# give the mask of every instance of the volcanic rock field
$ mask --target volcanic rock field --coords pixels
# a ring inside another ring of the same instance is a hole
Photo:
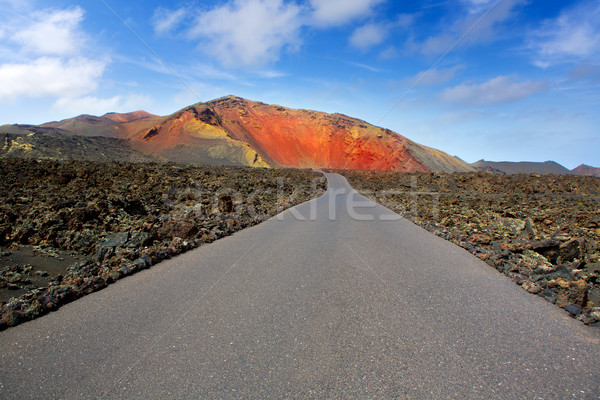
[[[113,282],[183,252],[211,242],[269,218],[289,207],[318,196],[324,192],[327,183],[322,175],[308,170],[205,166],[164,163],[133,164],[74,161],[48,161],[1,159],[0,166],[2,177],[0,185],[0,329],[16,325],[39,316],[77,298],[100,289]]]
[[[311,170],[212,166],[170,163],[135,163],[1,159],[0,202],[0,330],[42,315],[78,298],[161,261],[261,222],[289,207],[319,196],[326,190],[325,177]],[[508,277],[525,290],[565,309],[570,315],[588,325],[600,325],[600,178],[569,175],[542,175],[530,174],[502,175],[480,172],[456,173],[410,173],[339,170],[358,191],[439,236],[460,246]]]

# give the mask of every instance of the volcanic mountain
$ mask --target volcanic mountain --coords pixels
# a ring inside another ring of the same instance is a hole
[[[100,136],[120,138],[127,138],[142,129],[155,122],[157,123],[163,118],[143,111],[137,111],[124,114],[116,113],[108,113],[100,117],[86,114],[60,121],[49,122],[40,126],[44,128],[54,128],[72,132],[84,136]]]
[[[127,140],[134,149],[173,161],[265,167],[328,168],[337,169],[360,169],[402,171],[473,171],[473,167],[458,158],[435,149],[420,145],[396,133],[341,114],[329,114],[315,111],[294,109],[252,101],[233,96],[222,98],[190,106],[168,116],[160,117],[140,111],[127,114],[109,114],[99,117],[84,115],[66,120],[40,125],[45,129],[56,129],[78,135],[91,136],[102,136]]]
[[[516,174],[520,173],[529,174],[553,174],[562,175],[569,174],[572,172],[560,164],[553,161],[537,162],[515,162],[501,161],[499,162],[480,160],[470,165],[478,170],[482,171],[506,174]]]
[[[584,164],[582,164],[571,170],[571,173],[578,175],[589,176],[595,176],[600,177],[600,168],[596,167],[594,167]]]

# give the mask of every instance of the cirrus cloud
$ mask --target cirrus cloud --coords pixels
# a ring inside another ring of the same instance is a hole
[[[474,14],[478,13],[492,5],[495,0],[462,0],[462,2],[467,8],[469,12],[469,13]]]
[[[464,12],[461,16],[449,24],[445,23],[441,28],[440,32],[428,37],[420,43],[413,43],[411,47],[427,55],[434,55],[443,53],[453,46],[460,44],[462,46],[468,46],[487,41],[494,40],[498,35],[498,31],[502,29],[503,23],[511,19],[515,14],[518,7],[526,4],[526,0],[505,0],[493,2],[489,0],[467,0],[464,4],[466,8]]]
[[[170,10],[163,7],[156,9],[153,15],[152,21],[155,32],[159,34],[165,34],[170,32],[174,30],[185,19],[188,14],[188,10],[182,8],[175,10]]]
[[[536,51],[538,58],[533,62],[536,66],[547,67],[558,62],[569,62],[589,58],[598,60],[600,52],[600,26],[598,22],[600,18],[600,1],[592,1],[590,2],[583,2],[576,6],[563,11],[557,18],[545,21],[540,29],[533,32],[529,47]]]
[[[405,80],[407,85],[414,84],[421,87],[441,85],[448,82],[454,78],[458,70],[463,69],[465,65],[459,65],[449,68],[442,69],[432,68],[428,70],[422,71],[413,76],[408,78]]]
[[[478,84],[469,84],[465,83],[443,90],[438,97],[444,102],[465,104],[463,105],[479,106],[506,103],[523,99],[546,89],[547,83],[543,81],[533,81],[515,82],[506,76],[500,76]]]
[[[312,8],[312,14],[311,16],[312,24],[324,26],[335,26],[344,24],[358,18],[363,18],[369,16],[372,12],[373,7],[385,1],[386,0],[311,0],[310,4]]]

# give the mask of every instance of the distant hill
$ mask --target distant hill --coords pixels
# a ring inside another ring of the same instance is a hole
[[[49,133],[68,134],[72,134],[70,131],[54,127],[47,127],[35,125],[17,124],[11,125],[4,125],[0,126],[0,134],[26,135],[33,133]]]
[[[40,128],[56,128],[83,136],[101,136],[127,139],[141,130],[146,129],[162,119],[163,118],[143,111],[137,111],[123,114],[117,113],[108,113],[102,116],[96,116],[84,114],[76,117],[63,120],[50,122],[40,125]]]
[[[227,96],[207,102],[195,104],[167,116],[161,117],[141,111],[125,114],[108,113],[100,117],[85,115],[35,126],[16,125],[0,127],[0,132],[15,133],[68,133],[82,136],[126,139],[129,146],[127,152],[133,149],[172,161],[263,167],[321,168],[435,172],[474,171],[473,167],[458,158],[432,148],[418,144],[399,134],[352,117],[309,110],[295,109],[248,100],[233,96]]]
[[[578,175],[587,176],[593,176],[600,177],[600,168],[596,167],[592,167],[584,164],[582,164],[572,170],[571,169],[571,173]]]
[[[516,174],[520,173],[531,174],[555,174],[562,175],[569,174],[572,172],[560,164],[553,161],[537,162],[505,162],[507,161],[497,162],[480,160],[470,165],[478,170],[482,171],[509,174]]]
[[[3,133],[0,126],[0,158],[17,158],[40,159],[100,161],[111,162],[115,161],[132,162],[145,162],[160,161],[157,157],[140,152],[132,148],[128,141],[120,139],[103,137],[87,137],[69,134],[53,128],[44,128],[40,130],[36,127],[31,128],[35,131],[27,134]]]

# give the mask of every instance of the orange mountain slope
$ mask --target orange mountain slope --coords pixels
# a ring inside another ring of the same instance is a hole
[[[218,116],[213,120],[210,113],[206,114],[199,114],[197,106],[191,106],[159,120],[152,126],[139,132],[131,138],[133,147],[144,152],[161,156],[169,160],[181,162],[199,162],[207,164],[234,165],[239,165],[259,167],[269,167],[270,165],[263,160],[259,153],[247,143],[232,136],[219,122]]]
[[[298,110],[246,100],[232,95],[204,103],[198,103],[167,117],[159,124],[133,137],[139,144],[137,148],[169,157],[177,148],[184,149],[199,146],[210,145],[212,141],[225,140],[230,143],[243,143],[249,146],[244,155],[246,166],[252,160],[275,167],[391,170],[400,171],[471,171],[472,167],[459,159],[437,150],[422,146],[394,132],[371,125],[363,121],[339,114],[330,114],[306,110]]]

